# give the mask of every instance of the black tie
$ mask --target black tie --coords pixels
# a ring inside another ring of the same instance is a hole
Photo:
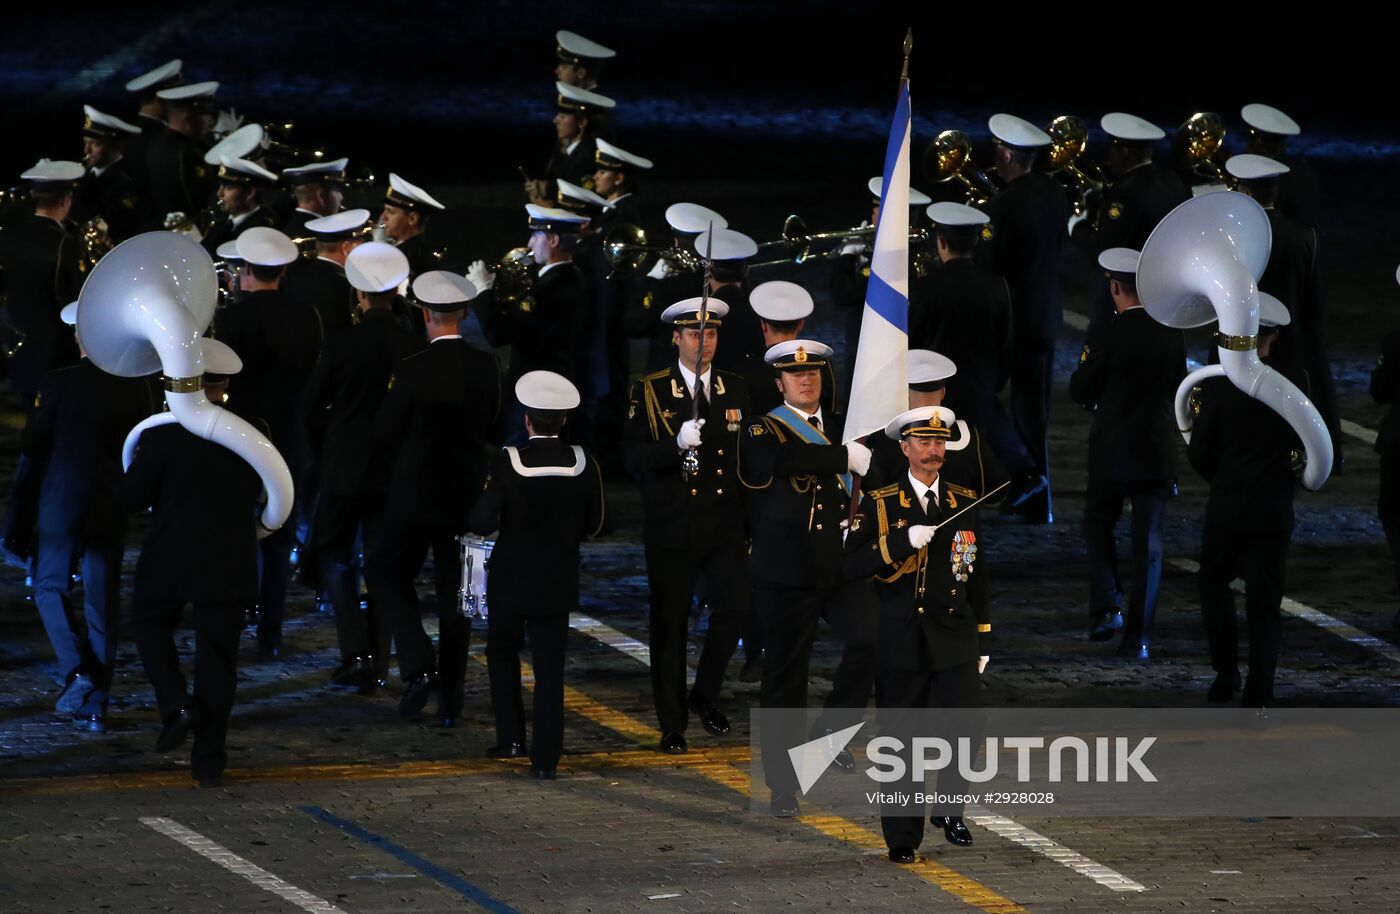
[[[809,416],[807,421],[816,429],[820,431],[821,427],[820,422],[817,416],[813,415],[814,416]]]
[[[705,387],[702,381],[697,380],[695,388],[695,400],[696,414],[697,418],[708,420],[710,403],[705,391]]]
[[[927,516],[941,516],[941,510],[935,490],[930,488],[926,493],[925,500],[925,508]]]

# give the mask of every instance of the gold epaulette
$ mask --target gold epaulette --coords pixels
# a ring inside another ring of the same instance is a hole
[[[866,494],[870,497],[878,499],[888,497],[897,493],[900,487],[898,483],[893,483],[886,486],[871,491]]]
[[[642,376],[640,380],[647,382],[663,379],[669,376],[670,372],[670,368],[665,368]]]

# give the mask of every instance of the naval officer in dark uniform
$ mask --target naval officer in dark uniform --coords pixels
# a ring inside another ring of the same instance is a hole
[[[531,372],[516,382],[516,396],[524,409],[529,441],[520,448],[506,447],[493,458],[485,489],[471,511],[470,528],[479,535],[497,534],[491,554],[486,596],[488,608],[486,652],[498,744],[487,751],[492,758],[519,757],[527,753],[519,655],[528,632],[534,673],[532,771],[537,778],[553,781],[562,751],[564,716],[564,668],[569,616],[579,605],[579,542],[600,532],[604,518],[604,497],[598,464],[578,446],[566,446],[559,436],[570,414],[581,402],[576,386],[553,372]]]
[[[684,258],[699,264],[699,258],[693,254],[693,239],[712,226],[717,229],[727,227],[727,220],[714,210],[694,203],[680,202],[666,207],[665,218],[672,235],[671,243],[676,254],[658,256],[647,273],[636,285],[626,305],[623,322],[624,330],[630,338],[648,340],[645,371],[650,372],[665,368],[674,358],[672,338],[673,328],[659,317],[671,303],[691,297],[703,281],[701,272],[680,268],[679,264]]]
[[[504,413],[499,367],[493,355],[471,347],[461,336],[461,323],[477,289],[463,277],[447,273],[415,289],[429,336],[428,348],[399,362],[374,422],[373,449],[388,463],[387,498],[379,535],[367,547],[367,585],[393,622],[401,678],[408,684],[399,706],[400,715],[414,717],[435,693],[439,695],[438,720],[450,728],[461,714],[471,621],[459,614],[457,598],[461,560],[457,537],[467,532],[470,510],[485,482],[489,449],[502,443]],[[435,601],[439,619],[439,639],[436,651],[424,628],[415,581],[430,548],[433,552]]]
[[[842,535],[855,475],[863,475],[869,468],[870,450],[858,441],[842,445],[841,421],[822,405],[823,368],[829,365],[832,349],[819,341],[796,339],[773,345],[766,354],[766,362],[775,370],[783,402],[747,422],[740,438],[739,478],[745,488],[752,542],[749,571],[754,609],[761,624],[764,649],[761,707],[765,709],[805,709],[811,652],[818,624],[841,583]],[[764,772],[771,794],[771,812],[787,817],[798,814],[797,780],[785,750],[802,741],[802,729],[778,725],[788,715],[767,715],[763,722]]]
[[[748,555],[741,485],[737,477],[739,433],[743,419],[750,414],[747,387],[741,376],[711,367],[728,306],[722,301],[696,297],[673,304],[662,312],[662,319],[674,327],[673,338],[679,357],[669,368],[645,375],[632,385],[623,442],[623,464],[638,478],[642,490],[645,548],[650,601],[649,625],[653,689],[662,736],[658,749],[668,753],[685,753],[688,711],[694,711],[709,732],[723,736],[730,724],[718,707],[723,678],[749,614]],[[686,694],[687,620],[702,572],[707,583],[711,617],[693,688]],[[701,305],[707,308],[702,328]],[[691,453],[698,462],[687,465]]]
[[[309,220],[304,224],[304,231],[314,238],[315,257],[303,256],[289,266],[279,288],[287,299],[312,307],[320,321],[323,338],[327,340],[352,327],[361,308],[357,291],[347,280],[346,263],[350,254],[370,237],[369,210],[355,209]],[[375,294],[390,291],[374,289]]]
[[[382,601],[370,591],[367,610],[362,610],[355,557],[355,543],[376,541],[386,483],[366,443],[372,439],[374,420],[397,364],[423,347],[421,339],[396,321],[393,308],[398,288],[408,275],[408,261],[396,247],[373,242],[353,248],[346,260],[344,283],[354,288],[359,307],[359,321],[338,335],[328,336],[305,390],[307,436],[319,461],[319,481],[309,561],[319,565],[320,581],[334,610],[341,663],[331,677],[331,684],[354,687],[367,695],[386,677],[392,622]]]
[[[712,243],[709,232],[703,232],[694,239],[693,250],[698,258],[710,257],[709,294],[730,306],[725,330],[726,344],[716,355],[716,365],[725,371],[738,371],[746,357],[761,357],[766,350],[760,325],[749,299],[749,261],[758,251],[757,244],[748,236],[735,230],[715,228]]]
[[[380,219],[385,234],[404,254],[410,264],[410,281],[427,272],[438,269],[440,259],[428,242],[427,233],[430,219],[434,214],[445,211],[446,207],[426,191],[394,173],[389,173],[390,184],[386,194]]]
[[[556,146],[546,164],[543,179],[526,179],[524,186],[527,201],[538,206],[548,206],[557,196],[557,180],[563,179],[592,190],[595,167],[595,144],[600,118],[616,106],[614,100],[599,93],[556,81],[556,113],[553,120],[556,133]]]
[[[886,435],[899,439],[909,465],[903,478],[866,493],[852,522],[845,546],[844,573],[853,580],[874,578],[879,602],[880,714],[883,732],[903,734],[908,747],[915,723],[902,712],[936,707],[945,711],[948,731],[941,734],[956,746],[956,737],[967,737],[974,747],[978,742],[975,716],[956,710],[980,707],[980,675],[988,660],[991,626],[985,559],[979,554],[976,512],[966,513],[944,527],[939,520],[954,515],[956,499],[941,475],[945,450],[956,416],[943,407],[925,407],[904,412],[887,424]],[[885,806],[881,822],[891,861],[911,864],[924,833],[923,805]],[[939,804],[932,822],[943,827],[947,839],[954,844],[972,844],[972,836],[961,819],[962,803]],[[954,764],[938,776],[938,792],[951,795],[966,793],[967,783]],[[896,789],[908,793],[913,785],[906,776]]]
[[[616,51],[572,31],[560,30],[556,32],[556,54],[557,58],[554,74],[557,81],[582,89],[599,92],[599,82],[605,62],[616,57]],[[597,110],[592,113],[594,136],[608,139],[612,138],[612,124],[609,110]]]
[[[1070,397],[1094,414],[1089,438],[1088,485],[1083,525],[1090,567],[1090,638],[1102,642],[1123,630],[1119,653],[1140,660],[1148,657],[1159,590],[1164,549],[1163,538],[1166,505],[1175,488],[1177,438],[1174,405],[1177,388],[1187,372],[1184,333],[1154,321],[1137,297],[1136,276],[1139,252],[1129,248],[1111,248],[1099,254],[1098,263],[1107,274],[1116,316],[1091,329],[1070,382]],[[1125,500],[1131,501],[1133,570],[1126,623],[1120,609],[1121,594],[1114,532]]]
[[[1289,423],[1265,404],[1248,396],[1225,377],[1209,378],[1191,392],[1195,416],[1187,454],[1192,466],[1210,485],[1202,537],[1199,580],[1202,615],[1216,677],[1207,694],[1211,702],[1227,702],[1241,686],[1232,581],[1239,576],[1245,581],[1245,606],[1249,634],[1248,671],[1242,696],[1243,707],[1265,707],[1273,704],[1273,686],[1282,631],[1281,604],[1285,587],[1286,558],[1294,522],[1293,504],[1301,445]],[[1257,353],[1267,365],[1279,326],[1288,322],[1286,310],[1262,297]],[[1307,382],[1296,375],[1293,383]]]
[[[295,200],[296,207],[280,228],[283,232],[293,239],[308,237],[304,226],[310,220],[339,213],[342,207],[349,159],[343,157],[335,160],[316,162],[284,169],[281,174],[282,179],[290,188]]]
[[[170,213],[181,212],[194,221],[212,205],[217,184],[215,169],[204,161],[205,140],[211,129],[214,117],[213,97],[219,86],[218,82],[208,81],[162,89],[157,93],[167,108],[167,128],[154,134],[147,143],[146,164],[147,187],[154,224],[161,225]]]
[[[997,171],[1005,186],[987,205],[991,223],[983,231],[991,268],[1006,279],[1011,292],[1014,358],[1010,381],[1010,415],[1045,484],[1024,489],[1032,494],[1005,502],[1005,507],[1016,510],[1028,522],[1047,523],[1053,520],[1048,461],[1048,432],[1055,337],[1064,321],[1058,296],[1058,260],[1066,233],[1067,203],[1064,192],[1054,179],[1033,168],[1038,152],[1050,144],[1049,135],[1024,119],[999,113],[988,122],[997,144]]]
[[[138,106],[134,121],[141,129],[126,142],[125,155],[130,158],[131,172],[143,194],[148,186],[147,151],[151,138],[164,132],[167,128],[167,112],[165,103],[158,95],[159,91],[179,85],[183,82],[182,63],[181,59],[174,59],[129,80],[124,87],[127,92],[137,96]]]
[[[148,219],[144,196],[135,173],[138,163],[127,157],[127,148],[131,139],[140,135],[141,128],[86,105],[83,131],[84,161],[88,170],[76,187],[73,217],[76,222],[85,223],[99,216],[106,226],[106,234],[111,243],[116,244],[142,231]]]
[[[1307,226],[1317,226],[1321,208],[1320,186],[1316,173],[1310,162],[1301,156],[1287,153],[1288,140],[1301,134],[1301,127],[1294,119],[1279,109],[1264,104],[1252,103],[1242,106],[1241,115],[1247,126],[1245,152],[1270,158],[1287,166],[1289,170],[1280,177],[1278,191],[1277,208],[1290,219]]]
[[[164,724],[156,744],[157,752],[171,752],[193,732],[189,772],[201,787],[219,787],[226,762],[225,739],[236,690],[238,645],[245,617],[257,600],[257,512],[261,483],[254,469],[234,452],[172,423],[144,430],[121,486],[128,510],[152,510],[151,524],[135,568],[133,621],[137,646]],[[204,344],[204,394],[215,403],[223,401],[229,375],[239,371],[239,358],[227,347],[208,339]],[[194,689],[190,696],[174,640],[186,604],[192,604],[195,636]]]
[[[775,380],[774,370],[767,357],[772,347],[801,337],[805,323],[814,311],[814,303],[809,292],[797,283],[778,280],[759,284],[749,293],[749,302],[758,320],[766,350],[762,356],[748,355],[735,370],[744,376],[749,388],[752,411],[758,416],[783,404],[782,394]],[[828,415],[834,415],[836,408],[836,381],[832,360],[827,358],[814,359],[814,367],[821,375],[821,405]]]
[[[222,215],[214,224],[201,242],[210,254],[216,254],[220,246],[239,237],[243,232],[256,227],[276,228],[276,217],[270,206],[264,205],[263,195],[271,192],[277,184],[278,176],[256,163],[245,159],[223,156],[220,161],[217,173],[218,188],[217,193],[218,205]]]

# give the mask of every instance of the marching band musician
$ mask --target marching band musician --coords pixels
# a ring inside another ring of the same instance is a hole
[[[303,478],[306,442],[300,409],[302,393],[316,363],[322,336],[316,313],[309,305],[284,297],[279,288],[288,264],[298,260],[299,252],[290,239],[278,230],[261,226],[244,232],[233,242],[242,261],[238,284],[244,295],[217,312],[214,324],[215,336],[230,346],[241,358],[244,370],[230,384],[242,414],[267,421],[271,441],[285,460],[295,479]],[[262,559],[259,592],[258,646],[263,655],[277,658],[282,652],[282,628],[290,570],[290,553],[296,537],[298,510],[295,506],[286,524],[259,542]]]
[[[824,376],[833,351],[823,343],[795,338],[770,347],[765,357],[781,394],[781,403],[749,421],[740,438],[739,479],[746,489],[752,545],[749,567],[753,604],[761,624],[764,654],[760,705],[766,709],[806,708],[809,665],[818,623],[840,585],[843,530],[853,486],[852,474],[862,475],[869,470],[871,451],[858,441],[841,445],[841,421],[822,405]],[[790,727],[763,726],[764,774],[772,795],[771,813],[790,817],[799,813],[796,776],[784,750],[802,740]]]
[[[1286,165],[1289,169],[1279,177],[1277,208],[1291,219],[1306,226],[1316,227],[1320,212],[1320,190],[1315,170],[1305,158],[1287,153],[1288,139],[1299,135],[1302,129],[1295,120],[1279,109],[1263,104],[1253,103],[1242,106],[1241,115],[1247,126],[1245,153],[1269,158]]]
[[[499,531],[490,558],[486,652],[498,743],[487,754],[500,759],[527,755],[519,654],[528,632],[535,680],[533,710],[532,772],[537,779],[554,780],[563,745],[565,652],[570,616],[579,606],[579,541],[600,533],[604,518],[604,496],[599,466],[580,446],[566,446],[559,435],[581,398],[574,384],[553,372],[537,371],[525,374],[515,385],[516,398],[523,408],[529,441],[520,448],[506,447],[493,458],[484,491],[472,509],[469,527],[484,536]]]
[[[530,371],[549,370],[571,379],[579,377],[578,348],[590,317],[589,288],[582,272],[573,261],[573,253],[588,217],[562,209],[526,204],[530,236],[527,243],[539,272],[529,296],[518,303],[499,305],[491,291],[496,275],[487,271],[483,261],[473,262],[467,277],[481,293],[476,312],[487,340],[494,346],[512,345],[511,359],[507,377],[512,384]],[[516,405],[511,409],[508,427],[508,440],[515,444],[524,440],[523,411]]]
[[[219,82],[207,81],[162,89],[157,94],[166,107],[167,128],[156,133],[147,141],[146,179],[152,214],[158,224],[171,213],[180,211],[191,219],[211,205],[217,185],[216,173],[204,160],[204,141],[209,133],[214,116],[213,99],[219,86]]]
[[[859,512],[852,518],[845,546],[844,570],[850,580],[874,579],[879,602],[879,708],[884,732],[905,732],[910,725],[900,709],[963,709],[980,707],[980,676],[988,660],[991,625],[985,561],[978,553],[976,512],[964,513],[952,524],[957,499],[941,472],[956,416],[944,407],[929,406],[903,412],[886,426],[886,436],[898,440],[908,463],[903,477],[863,495]],[[912,808],[892,806],[882,813],[881,823],[891,862],[912,863],[923,835],[923,805]],[[972,838],[961,817],[961,803],[948,803],[930,821],[943,828],[948,842],[970,846]],[[938,777],[938,792],[956,795],[966,793],[966,780],[953,764]],[[967,737],[972,746],[978,742],[962,715],[957,715],[952,736]]]
[[[605,62],[617,56],[615,51],[576,33],[560,29],[556,34],[556,49],[557,61],[554,73],[557,81],[591,92],[599,92],[599,79]],[[612,138],[612,125],[609,110],[599,110],[592,113],[594,137]]]
[[[659,317],[665,308],[664,302],[673,302],[690,297],[701,280],[700,275],[673,268],[670,260],[664,255],[658,257],[643,281],[635,290],[626,307],[623,327],[630,338],[649,340],[645,368],[648,373],[664,368],[673,358],[673,328]],[[671,204],[665,211],[665,219],[672,233],[672,248],[689,256],[695,238],[711,226],[717,229],[728,227],[726,219],[712,209],[689,202]]]
[[[1063,189],[1049,176],[1033,168],[1038,153],[1052,143],[1048,134],[1024,119],[1003,113],[991,116],[988,124],[996,142],[996,169],[1004,187],[988,202],[987,213],[992,222],[983,231],[991,268],[1006,279],[1011,292],[1014,344],[1010,400],[1012,420],[1035,465],[1035,476],[1017,480],[1002,507],[1017,512],[1029,523],[1052,523],[1053,517],[1048,461],[1048,431],[1055,337],[1063,321],[1058,295],[1057,265],[1067,226],[1067,202]]]
[[[546,164],[544,179],[525,180],[525,192],[528,201],[539,206],[547,206],[557,192],[554,182],[561,178],[592,190],[596,147],[594,141],[598,133],[598,115],[615,107],[615,101],[603,95],[562,82],[556,82],[556,113],[554,119],[557,146]]]
[[[722,736],[729,731],[729,721],[717,707],[725,673],[747,619],[749,603],[744,509],[737,475],[740,422],[750,413],[747,386],[741,376],[712,367],[721,323],[730,311],[726,302],[695,297],[674,304],[662,311],[662,320],[671,325],[678,356],[669,367],[643,376],[632,385],[623,442],[623,464],[640,480],[644,513],[643,529],[650,602],[649,628],[653,690],[662,735],[658,750],[676,754],[688,751],[685,736],[689,710],[695,712],[708,732]],[[687,621],[698,581],[704,574],[712,613],[693,688],[686,694]],[[688,452],[693,452],[699,463],[687,465]]]
[[[612,224],[625,223],[641,226],[643,222],[639,204],[640,174],[654,168],[651,160],[627,151],[599,137],[596,142],[593,190],[607,201],[608,208],[600,231],[604,233]]]
[[[126,141],[124,154],[128,157],[131,174],[144,196],[149,185],[147,166],[149,144],[152,137],[163,133],[167,128],[167,112],[165,104],[158,94],[161,90],[180,85],[183,81],[181,59],[173,59],[128,81],[124,87],[127,92],[137,96],[138,102],[136,120],[140,130]]]
[[[217,196],[219,208],[225,217],[216,222],[200,243],[212,254],[216,253],[219,246],[228,241],[235,240],[246,230],[257,227],[275,228],[275,215],[270,207],[264,205],[263,196],[275,187],[278,179],[276,175],[254,162],[245,159],[222,156],[217,174],[218,185]]]
[[[446,207],[424,190],[391,172],[380,220],[386,236],[403,251],[410,264],[410,281],[428,271],[437,269],[439,258],[429,246],[425,235],[431,214],[444,211]]]
[[[814,303],[810,293],[799,284],[780,280],[755,285],[749,296],[750,305],[758,319],[766,350],[762,358],[747,356],[736,370],[744,376],[749,388],[751,407],[756,415],[762,415],[783,403],[783,394],[775,382],[774,368],[767,358],[775,345],[797,339],[801,335],[806,321],[813,313]],[[828,415],[834,414],[836,406],[835,378],[831,358],[812,358],[814,369],[821,373],[821,404]]]
[[[343,157],[335,160],[319,162],[284,169],[281,174],[283,180],[290,188],[296,203],[296,208],[280,228],[290,238],[301,238],[305,236],[305,225],[309,220],[339,213],[343,203],[345,182],[349,159]]]
[[[6,370],[11,388],[22,398],[27,416],[32,414],[39,387],[47,371],[78,361],[78,353],[72,330],[63,324],[59,314],[66,304],[76,299],[84,277],[80,265],[80,240],[71,232],[68,218],[73,205],[75,185],[85,172],[77,162],[42,160],[20,176],[29,186],[34,213],[0,231],[0,279],[3,283],[9,322],[22,340],[7,361]]]
[[[608,202],[595,192],[562,179],[557,182],[557,207],[587,217],[580,229],[572,258],[582,274],[588,289],[589,312],[584,332],[576,341],[575,360],[577,367],[576,384],[580,392],[581,403],[575,415],[571,440],[599,454],[603,443],[597,431],[600,403],[611,393],[606,334],[610,287],[609,280],[610,268],[606,258],[599,226]],[[620,424],[614,426],[614,433],[620,431]]]
[[[701,232],[694,240],[693,249],[698,257],[710,259],[708,290],[711,296],[723,301],[729,306],[727,341],[723,353],[716,352],[717,366],[730,371],[737,370],[746,356],[762,357],[764,352],[762,331],[749,299],[749,261],[758,251],[757,244],[747,235],[729,228]]]
[[[238,646],[245,615],[258,598],[256,521],[261,482],[253,468],[233,451],[173,423],[144,430],[121,487],[128,510],[152,509],[152,520],[135,569],[133,620],[137,645],[146,674],[152,683],[163,725],[155,747],[162,754],[176,749],[193,733],[189,772],[201,788],[218,788],[227,759],[225,740],[236,689]],[[240,371],[240,360],[232,350],[215,340],[204,339],[204,392],[212,403],[222,402],[229,377]],[[196,645],[193,695],[189,694],[173,638],[186,604],[192,603]]]
[[[355,209],[309,220],[304,224],[304,231],[314,238],[315,258],[302,257],[289,265],[280,285],[281,292],[290,300],[303,303],[313,308],[319,318],[324,339],[330,339],[353,325],[357,313],[364,313],[358,291],[368,291],[379,295],[384,289],[358,290],[347,281],[346,265],[349,255],[368,239],[370,233],[369,210]]]
[[[386,678],[392,621],[384,602],[370,592],[367,612],[362,610],[353,553],[357,537],[368,543],[377,541],[386,483],[365,444],[372,439],[374,419],[398,363],[424,346],[419,336],[397,322],[393,308],[399,286],[407,279],[409,264],[402,252],[390,245],[371,242],[351,249],[339,281],[355,291],[359,320],[339,334],[327,335],[304,396],[308,433],[319,460],[319,488],[312,531],[311,562],[319,563],[320,579],[334,610],[341,662],[330,683],[355,687],[362,693],[370,693]],[[364,226],[369,213],[359,210],[311,221],[308,226],[349,216],[344,225]],[[424,279],[424,295],[431,295],[427,288],[434,279]]]
[[[1116,312],[1114,318],[1090,329],[1078,365],[1069,382],[1071,398],[1095,414],[1089,438],[1088,479],[1083,525],[1090,567],[1090,639],[1104,642],[1121,630],[1120,656],[1148,659],[1160,584],[1166,504],[1175,487],[1177,432],[1173,407],[1177,387],[1187,372],[1184,334],[1158,322],[1149,315],[1138,298],[1136,280],[1139,252],[1129,248],[1111,248],[1099,254],[1098,263],[1107,274]],[[1133,580],[1126,623],[1120,609],[1121,591],[1114,532],[1125,500],[1131,500]]]
[[[452,727],[461,715],[471,622],[459,614],[456,597],[461,559],[456,537],[467,531],[470,510],[485,481],[489,448],[502,441],[504,415],[499,367],[493,355],[470,346],[460,334],[468,303],[478,294],[476,288],[462,276],[433,271],[414,284],[414,293],[422,311],[429,340],[428,348],[398,362],[376,416],[373,437],[375,451],[388,462],[387,495],[379,536],[367,544],[367,584],[393,625],[401,679],[408,684],[398,707],[402,717],[416,716],[435,693],[438,697],[437,718],[444,727]],[[437,650],[424,629],[415,581],[430,548],[433,554],[439,633]]]
[[[128,143],[142,132],[139,127],[85,105],[83,135],[84,156],[87,172],[76,186],[73,219],[81,224],[100,217],[105,224],[107,237],[113,244],[120,243],[140,231],[146,219],[144,200],[135,172],[136,166],[126,155]]]

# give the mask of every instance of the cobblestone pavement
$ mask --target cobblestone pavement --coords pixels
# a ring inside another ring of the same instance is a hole
[[[930,836],[918,866],[900,869],[884,861],[877,821],[846,821],[814,811],[796,822],[756,817],[748,813],[747,714],[758,689],[732,679],[724,698],[736,731],[722,740],[692,730],[692,753],[680,759],[656,755],[646,664],[592,635],[573,631],[569,646],[570,715],[561,781],[538,784],[522,766],[481,758],[493,738],[483,665],[469,669],[467,712],[453,731],[397,718],[398,684],[372,698],[325,689],[336,660],[333,625],[298,584],[283,659],[263,660],[247,641],[230,739],[230,768],[223,791],[196,791],[179,754],[161,756],[152,749],[159,722],[132,643],[122,642],[110,734],[79,734],[50,713],[55,691],[51,656],[18,573],[7,568],[0,580],[0,911],[174,911],[710,911],[941,910],[1038,911],[1394,910],[1398,825],[1395,820],[1020,818],[1010,825],[974,819],[975,847],[958,849]],[[1168,567],[1154,660],[1130,664],[1083,637],[1084,568],[1078,530],[1087,417],[1058,396],[1052,442],[1058,521],[1048,528],[992,523],[984,536],[993,566],[998,645],[985,679],[988,703],[1006,706],[1200,707],[1209,681],[1190,573]],[[1368,448],[1350,440],[1347,470],[1318,495],[1301,496],[1287,589],[1290,597],[1380,640],[1358,645],[1292,615],[1286,621],[1278,691],[1281,706],[1380,706],[1397,704],[1393,574],[1373,509],[1377,465]],[[609,489],[614,533],[586,546],[583,614],[644,643],[646,609],[637,499],[627,484]],[[1181,496],[1169,507],[1168,555],[1174,562],[1193,560],[1204,491],[1184,475]],[[824,631],[813,664],[813,701],[826,691],[840,648]],[[1344,412],[1365,426],[1377,418],[1342,368]],[[1063,384],[1078,344],[1075,332],[1065,331],[1057,374]]]

